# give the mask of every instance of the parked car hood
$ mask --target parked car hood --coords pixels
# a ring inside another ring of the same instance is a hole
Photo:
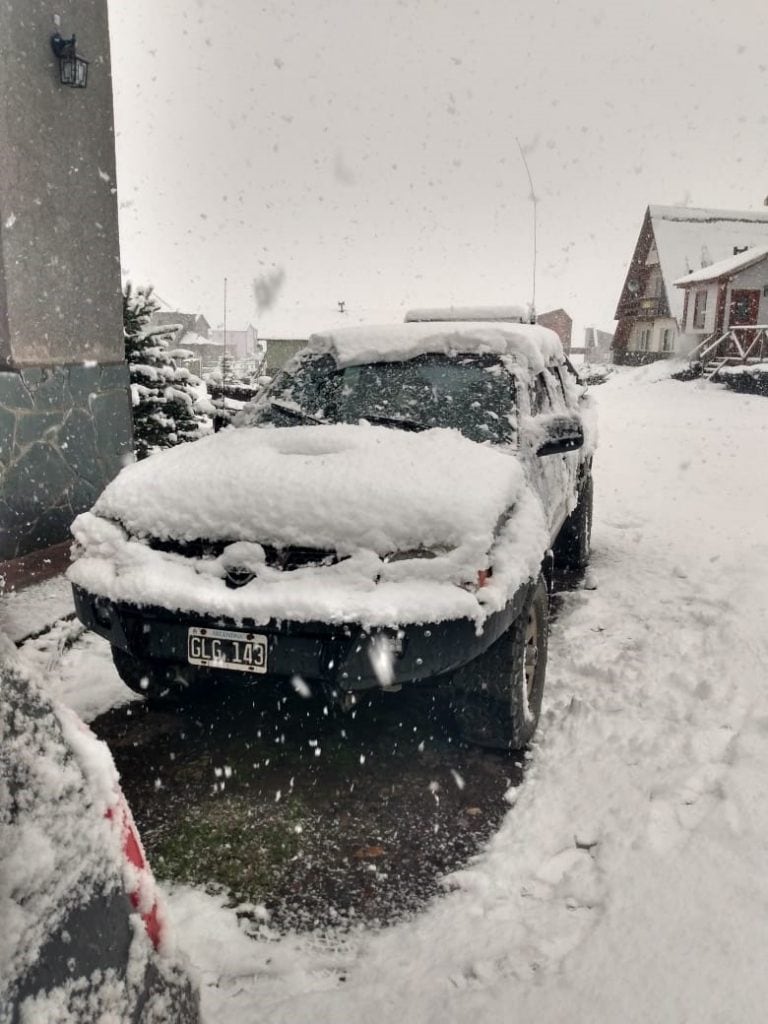
[[[437,428],[417,434],[367,424],[273,428],[244,428],[228,430],[159,454],[125,468],[106,489],[92,510],[98,515],[119,521],[133,535],[177,540],[250,541],[281,546],[299,545],[340,551],[371,550],[380,555],[421,546],[489,545],[499,517],[517,500],[526,480],[512,453],[470,441],[456,431]]]

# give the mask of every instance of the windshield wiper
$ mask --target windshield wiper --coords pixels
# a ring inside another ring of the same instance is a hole
[[[275,409],[281,414],[287,417],[310,423],[319,424],[325,424],[325,421],[307,412],[296,406],[293,406],[278,399],[270,399],[270,408]]]
[[[427,429],[427,425],[412,419],[406,418],[401,418],[376,414],[366,414],[361,417],[370,423],[376,425],[390,426],[408,431],[418,432]]]

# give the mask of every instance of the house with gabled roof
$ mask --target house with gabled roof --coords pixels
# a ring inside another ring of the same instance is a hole
[[[686,352],[691,343],[682,336],[684,291],[673,286],[677,280],[745,249],[768,243],[768,212],[738,211],[651,205],[647,209],[629,266],[615,315],[618,323],[613,342],[614,362],[635,365]]]
[[[567,354],[571,352],[572,330],[573,321],[569,314],[562,308],[559,308],[538,314],[536,322],[555,331],[559,336],[565,352]]]
[[[675,284],[684,297],[681,327],[684,337],[689,340],[690,356],[700,364],[710,366],[715,372],[729,362],[763,361],[768,355],[768,243],[745,250],[678,279]]]
[[[174,343],[178,343],[185,334],[193,334],[203,339],[208,339],[210,332],[210,326],[203,314],[193,313],[185,313],[178,311],[163,310],[156,310],[152,315],[150,321],[152,325],[159,325],[168,326],[170,331],[174,332]]]

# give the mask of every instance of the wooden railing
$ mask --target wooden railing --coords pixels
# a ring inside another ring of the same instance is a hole
[[[768,361],[768,324],[731,327],[721,334],[714,333],[708,336],[689,353],[689,362],[692,366],[697,365],[704,369],[708,376],[713,376],[724,366]],[[717,364],[712,368],[713,361]]]

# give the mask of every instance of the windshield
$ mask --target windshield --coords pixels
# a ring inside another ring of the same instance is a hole
[[[469,439],[480,442],[509,443],[514,439],[515,380],[495,357],[475,354],[450,357],[440,354],[429,354],[401,362],[380,362],[339,368],[331,356],[306,357],[293,372],[282,372],[267,392],[243,419],[250,424],[273,423],[281,426],[305,423],[356,423],[361,420],[407,430],[421,430],[436,427],[456,428]]]

